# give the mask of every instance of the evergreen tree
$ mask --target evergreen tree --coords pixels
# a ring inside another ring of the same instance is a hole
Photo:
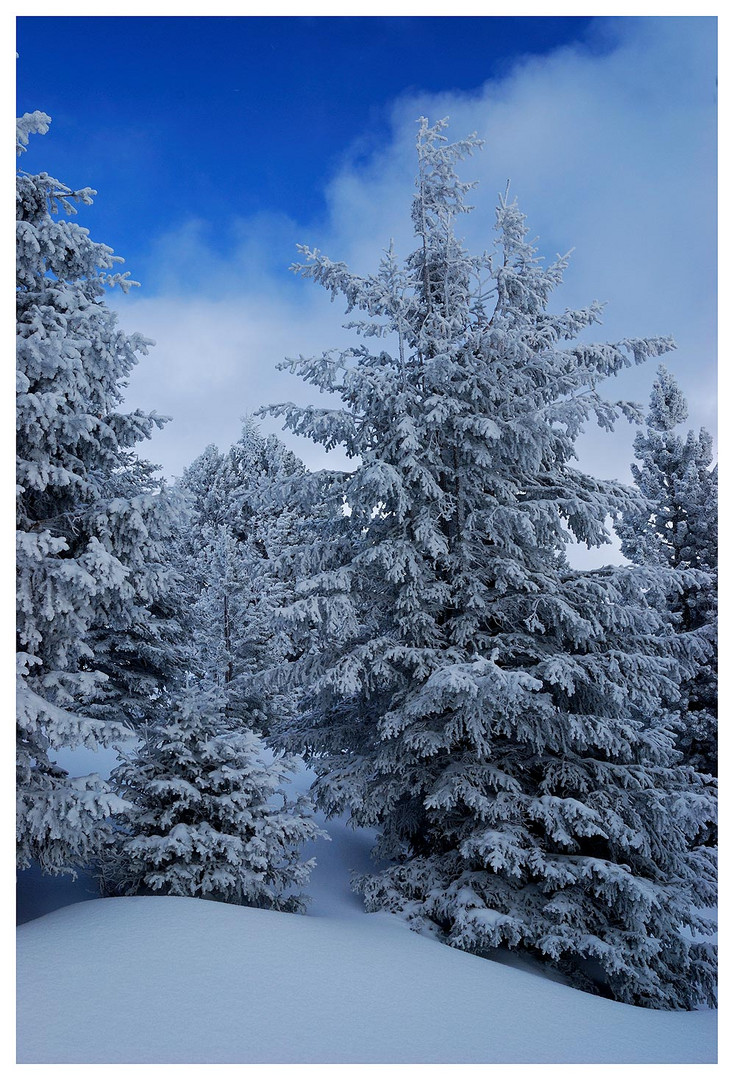
[[[75,214],[75,203],[90,204],[93,190],[73,191],[48,175],[19,173],[17,180],[17,402],[18,676],[18,863],[23,868],[35,859],[46,872],[66,872],[94,857],[109,813],[121,804],[98,776],[71,778],[54,762],[54,752],[63,747],[108,745],[120,738],[130,718],[141,719],[171,660],[174,635],[167,606],[164,548],[171,531],[171,506],[153,479],[151,465],[138,459],[133,448],[163,422],[154,414],[120,412],[127,376],[150,343],[138,335],[124,335],[103,299],[107,286],[130,287],[128,276],[111,272],[120,260],[107,246],[92,242],[87,230],[62,216]],[[26,147],[30,134],[46,132],[50,118],[38,111],[18,121],[18,153]]]
[[[102,864],[105,890],[131,894],[147,890],[292,911],[302,910],[306,898],[292,891],[306,883],[314,861],[301,862],[299,851],[304,842],[323,835],[309,815],[310,803],[303,797],[290,804],[281,786],[297,763],[282,757],[268,763],[266,747],[254,732],[241,728],[235,731],[225,714],[222,690],[209,683],[192,683],[163,704],[137,753],[113,772],[112,779],[129,806],[118,818],[118,841]]]
[[[301,539],[305,521],[299,508],[288,505],[289,483],[305,474],[302,463],[274,436],[262,437],[254,421],[247,419],[240,438],[224,456],[211,446],[184,472],[180,487],[189,499],[190,514],[182,530],[178,558],[193,635],[205,675],[224,690],[228,716],[246,716],[248,725],[266,731],[274,724],[285,724],[292,707],[291,696],[263,683],[262,676],[266,669],[275,668],[293,651],[290,636],[274,619],[274,612],[294,598],[293,553]]]
[[[198,542],[200,538],[198,531],[200,524],[218,525],[224,522],[226,514],[230,512],[231,508],[226,500],[221,498],[218,488],[217,479],[222,470],[223,456],[214,444],[209,444],[194,462],[185,469],[179,484],[188,498],[191,515],[187,524],[186,533],[193,529]]]
[[[262,582],[258,576],[259,560],[253,559],[245,544],[235,538],[228,526],[222,524],[218,526],[204,526],[201,531],[203,543],[197,555],[195,570],[201,588],[191,607],[192,631],[198,646],[203,672],[221,688],[226,700],[225,710],[229,716],[247,715],[250,727],[261,728],[266,719],[260,694],[253,689],[252,680],[263,660],[262,654],[262,611],[260,607]]]
[[[673,376],[661,364],[653,387],[645,429],[636,435],[634,447],[638,462],[631,465],[633,476],[646,501],[642,508],[627,512],[617,526],[624,555],[637,565],[686,569],[695,568],[707,576],[699,583],[664,598],[672,613],[677,632],[699,642],[701,658],[692,677],[684,680],[681,688],[679,745],[689,762],[704,773],[717,775],[717,515],[718,475],[713,463],[711,435],[704,429],[683,438],[676,430],[687,418],[687,403]]]
[[[677,697],[677,672],[694,670],[685,639],[675,635],[647,596],[654,588],[688,588],[697,572],[617,566],[579,573],[568,566],[564,548],[571,537],[593,547],[608,541],[605,519],[639,504],[623,485],[594,479],[573,468],[574,441],[590,417],[610,431],[616,417],[638,415],[630,404],[605,402],[595,388],[600,380],[673,347],[669,339],[627,339],[615,344],[586,344],[574,339],[600,319],[601,305],[555,313],[549,306],[568,259],[544,267],[528,238],[523,214],[504,196],[497,211],[498,244],[492,255],[470,257],[454,233],[470,186],[457,178],[456,164],[479,145],[475,137],[449,145],[442,129],[422,120],[418,140],[419,178],[412,214],[419,246],[402,265],[391,248],[373,276],[360,276],[316,250],[303,249],[307,262],[296,267],[362,315],[350,325],[366,340],[345,350],[288,362],[306,381],[341,398],[341,408],[273,406],[289,428],[329,447],[341,442],[357,467],[332,483],[350,513],[330,521],[289,614],[294,625],[314,625],[318,646],[304,651],[295,677],[309,686],[288,743],[313,757],[319,801],[330,815],[348,810],[352,823],[380,829],[377,854],[393,864],[358,881],[369,910],[388,909],[453,945],[478,952],[500,944],[537,953],[567,971],[578,986],[590,986],[589,962],[596,962],[607,986],[618,999],[651,1006],[690,1007],[713,996],[714,965],[709,923],[698,913],[714,896],[712,853],[691,846],[714,809],[699,776],[677,762],[668,710]],[[704,937],[692,943],[687,925]]]

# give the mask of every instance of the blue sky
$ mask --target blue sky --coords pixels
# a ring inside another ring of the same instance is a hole
[[[410,251],[416,117],[449,117],[456,138],[475,130],[487,141],[484,151],[467,162],[465,176],[479,181],[463,235],[474,251],[491,245],[495,200],[509,177],[543,256],[576,248],[558,303],[576,307],[595,299],[608,301],[600,338],[673,334],[680,347],[666,360],[689,398],[691,426],[715,427],[716,165],[716,20],[712,18],[252,18],[25,17],[17,25],[19,111],[42,109],[54,118],[49,135],[35,138],[21,165],[30,171],[47,170],[69,185],[90,185],[100,192],[94,206],[79,216],[95,238],[113,246],[142,288],[114,301],[126,329],[140,331],[158,342],[133,375],[129,403],[174,416],[147,452],[175,475],[211,441],[225,449],[238,435],[242,415],[269,401],[309,399],[304,386],[275,369],[282,357],[347,344],[340,305],[288,272],[299,242],[317,246],[361,272],[370,272],[392,236],[400,253]],[[625,424],[612,437],[592,430],[580,440],[581,464],[597,475],[628,479],[633,431]],[[607,384],[609,396],[647,400],[654,375],[651,364]],[[324,463],[320,450],[288,437],[289,443],[312,468]]]
[[[395,99],[420,92],[471,91],[491,77],[501,77],[523,55],[544,55],[569,42],[585,40],[592,49],[604,50],[606,41],[591,18],[86,17],[27,17],[18,19],[18,105],[21,112],[41,108],[54,118],[50,134],[25,155],[24,168],[42,167],[72,185],[93,185],[101,195],[86,220],[142,274],[156,237],[194,215],[206,221],[208,240],[218,251],[228,251],[228,229],[234,216],[272,212],[314,223],[326,214],[325,187],[344,161],[367,156],[390,134],[389,113]],[[158,289],[153,277],[145,289]]]

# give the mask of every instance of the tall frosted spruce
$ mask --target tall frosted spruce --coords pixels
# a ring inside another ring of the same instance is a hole
[[[163,548],[171,533],[171,508],[152,475],[152,466],[137,458],[134,447],[162,422],[154,415],[120,412],[127,376],[150,342],[123,333],[103,298],[108,285],[130,286],[125,275],[110,273],[119,260],[107,246],[92,242],[87,230],[62,216],[75,214],[75,203],[90,204],[93,190],[73,191],[44,172],[34,176],[20,171],[17,178],[17,483],[18,595],[17,830],[19,867],[36,860],[46,872],[65,872],[88,862],[98,851],[108,815],[122,804],[98,776],[70,777],[54,760],[57,749],[110,744],[122,736],[126,724],[142,721],[166,671],[175,663],[175,628],[168,600]],[[38,111],[18,121],[18,152],[25,150],[30,134],[46,132],[50,120]]]
[[[717,775],[717,523],[718,469],[713,467],[712,438],[705,428],[682,437],[677,429],[688,418],[687,403],[673,376],[661,365],[654,383],[644,430],[637,433],[634,444],[637,461],[631,465],[634,479],[645,499],[642,507],[624,514],[617,526],[624,553],[634,564],[698,570],[704,575],[700,583],[660,598],[670,610],[676,631],[690,640],[692,649],[697,645],[701,653],[693,675],[682,682],[679,706],[679,746],[688,762],[704,773]]]
[[[645,598],[652,587],[686,588],[687,572],[613,566],[581,573],[568,567],[564,547],[572,537],[594,547],[608,540],[604,520],[638,504],[628,488],[585,475],[573,467],[574,440],[591,418],[608,431],[620,414],[637,415],[629,404],[604,402],[595,388],[600,380],[672,348],[670,339],[628,339],[610,345],[578,342],[578,332],[600,321],[601,305],[553,314],[548,301],[561,282],[566,258],[545,267],[529,242],[523,214],[505,196],[497,209],[498,240],[492,255],[470,256],[455,234],[469,186],[456,176],[456,164],[480,145],[474,137],[449,145],[443,128],[421,120],[418,141],[419,172],[412,213],[418,247],[402,264],[390,249],[373,276],[360,276],[316,250],[302,249],[307,261],[297,268],[361,314],[351,325],[364,340],[348,349],[288,362],[306,381],[341,398],[341,407],[274,406],[289,428],[327,446],[342,444],[357,466],[331,481],[350,509],[314,549],[313,570],[287,614],[319,643],[302,656],[298,676],[310,686],[289,742],[312,756],[321,806],[381,832],[376,852],[391,865],[358,881],[369,910],[398,911],[415,927],[472,952],[503,945],[530,951],[561,967],[579,987],[602,983],[620,1000],[656,1007],[688,1008],[713,999],[714,955],[701,909],[715,898],[712,853],[692,846],[714,808],[696,772],[678,763],[669,711],[678,696],[677,673],[693,669],[683,641]]]

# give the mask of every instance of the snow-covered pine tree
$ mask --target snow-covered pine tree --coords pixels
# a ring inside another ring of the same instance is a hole
[[[285,509],[283,500],[275,497],[280,485],[285,485],[289,478],[305,474],[303,463],[274,435],[263,436],[256,421],[250,417],[246,417],[238,440],[223,455],[212,443],[184,471],[179,485],[189,500],[191,517],[186,530],[200,541],[200,529],[225,524],[240,541],[251,539],[262,555],[266,555],[268,546],[264,532],[269,532],[272,520],[281,518]]]
[[[287,508],[278,496],[280,485],[286,485],[290,478],[303,475],[305,471],[303,464],[275,435],[263,436],[255,418],[246,417],[243,422],[241,435],[225,455],[215,489],[221,489],[221,498],[230,506],[232,515],[230,522],[237,536],[244,540],[250,540],[265,558],[272,557],[270,550],[285,527],[292,524],[292,516],[287,513]],[[269,537],[272,532],[276,534],[275,538]]]
[[[226,500],[221,498],[217,483],[217,479],[222,470],[223,456],[214,444],[209,444],[204,450],[184,471],[179,483],[186,495],[191,513],[187,526],[187,532],[192,528],[200,540],[198,531],[200,524],[218,525],[222,523],[230,508]]]
[[[352,325],[366,340],[345,350],[287,362],[306,381],[341,398],[341,408],[273,406],[289,428],[329,447],[341,443],[357,465],[340,483],[351,515],[334,522],[289,614],[295,623],[316,624],[321,648],[304,652],[298,677],[310,686],[289,744],[313,757],[320,803],[331,815],[348,810],[352,823],[380,828],[377,854],[392,860],[390,867],[360,880],[368,908],[401,912],[416,927],[473,952],[504,944],[536,953],[564,969],[579,986],[589,986],[589,962],[596,962],[608,990],[620,1000],[656,1007],[692,1007],[714,995],[714,954],[700,910],[715,893],[712,853],[690,846],[714,808],[696,772],[677,763],[666,709],[677,697],[676,670],[692,670],[683,639],[668,634],[666,621],[646,600],[653,585],[691,582],[696,572],[627,567],[575,572],[564,557],[569,537],[594,546],[608,541],[605,518],[632,507],[636,497],[623,485],[594,479],[573,468],[574,441],[590,417],[609,430],[618,414],[637,415],[633,407],[605,402],[595,388],[601,379],[673,347],[669,339],[629,339],[610,345],[576,341],[579,332],[600,320],[601,304],[554,313],[548,301],[562,279],[566,257],[545,267],[529,242],[523,214],[504,196],[497,211],[498,244],[492,255],[470,257],[455,234],[468,186],[457,177],[457,162],[479,146],[474,137],[449,145],[441,122],[431,127],[422,119],[418,139],[419,177],[412,213],[419,246],[402,265],[391,248],[374,276],[360,276],[316,250],[303,249],[307,262],[295,268],[363,314]],[[386,348],[368,348],[376,336]]]
[[[203,673],[221,689],[225,699],[225,712],[229,717],[247,715],[249,727],[262,728],[265,718],[261,696],[253,690],[252,679],[262,662],[263,611],[260,603],[263,583],[258,575],[260,560],[253,558],[246,545],[237,539],[227,524],[200,526],[202,542],[194,561],[192,583],[199,588],[190,608],[192,634],[196,642]]]
[[[107,246],[92,242],[87,230],[60,215],[76,213],[74,203],[90,204],[93,190],[73,191],[45,173],[33,176],[20,171],[17,180],[17,280],[18,676],[18,864],[25,868],[35,858],[46,872],[67,872],[93,858],[109,814],[120,801],[97,775],[71,779],[54,761],[54,751],[64,747],[108,745],[123,735],[123,724],[141,715],[169,660],[168,646],[172,644],[165,594],[164,546],[172,527],[168,499],[156,489],[150,465],[137,459],[134,446],[163,421],[155,415],[119,412],[128,374],[150,342],[123,333],[103,298],[107,285],[130,286],[127,276],[110,272],[120,260]],[[50,119],[38,111],[18,121],[18,153],[25,149],[31,134],[46,132]]]
[[[238,441],[223,455],[211,446],[185,470],[180,487],[189,498],[190,514],[182,531],[178,557],[194,636],[205,675],[225,690],[227,716],[246,716],[248,725],[267,731],[273,723],[287,723],[293,696],[263,685],[261,677],[265,669],[276,667],[293,651],[289,636],[272,615],[294,597],[293,561],[307,524],[298,507],[288,505],[289,483],[305,474],[303,464],[274,436],[263,437],[253,419],[246,419]]]
[[[232,720],[224,715],[225,699],[222,689],[208,682],[193,680],[161,705],[136,754],[117,768],[111,778],[128,806],[117,819],[117,842],[101,863],[104,890],[128,895],[149,890],[171,895],[188,896],[291,911],[302,910],[306,899],[295,891],[307,882],[314,861],[300,859],[302,843],[324,835],[310,816],[311,804],[305,796],[290,804],[281,786],[297,765],[291,758],[277,757],[270,762],[264,744],[254,732],[243,727],[233,730]]]
[[[665,596],[675,621],[677,632],[697,640],[702,654],[693,676],[683,681],[681,688],[679,746],[688,762],[704,773],[717,775],[717,468],[713,467],[712,438],[705,428],[682,437],[677,430],[688,417],[687,403],[673,376],[661,364],[653,386],[645,429],[637,433],[634,444],[637,461],[630,466],[636,483],[646,500],[642,507],[625,513],[617,526],[623,554],[635,564],[705,571],[703,582]]]

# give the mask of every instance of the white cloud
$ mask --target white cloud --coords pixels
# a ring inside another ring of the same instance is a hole
[[[211,442],[226,450],[240,435],[242,416],[253,413],[263,404],[287,401],[319,401],[318,392],[305,388],[299,379],[275,368],[284,357],[320,353],[326,344],[347,343],[346,332],[328,334],[328,324],[318,303],[313,310],[262,295],[252,297],[245,294],[236,298],[207,299],[194,296],[187,299],[164,297],[138,300],[125,311],[124,323],[156,341],[155,347],[141,361],[131,380],[128,404],[151,409],[174,418],[141,452],[163,466],[168,475],[177,475]],[[291,437],[287,440],[310,468],[347,466],[346,456],[336,451],[328,456],[306,440]],[[261,429],[281,434],[281,422],[264,417]]]
[[[160,240],[151,269],[158,294],[126,302],[124,324],[157,339],[159,345],[142,362],[131,383],[129,403],[170,413],[176,418],[156,440],[149,454],[175,475],[210,441],[226,447],[238,435],[240,416],[269,401],[306,400],[308,394],[298,381],[275,370],[283,356],[316,352],[345,342],[339,303],[332,307],[316,285],[296,280],[285,272],[299,240],[321,248],[359,271],[370,271],[392,236],[400,250],[410,250],[415,118],[450,116],[454,138],[475,130],[487,141],[485,150],[465,163],[465,176],[479,180],[464,235],[474,250],[491,244],[495,198],[509,176],[544,256],[576,248],[559,302],[569,306],[606,299],[604,339],[673,333],[680,348],[665,359],[689,398],[691,426],[715,427],[715,138],[716,20],[659,18],[601,21],[592,48],[565,48],[547,57],[530,59],[473,93],[407,96],[393,104],[390,140],[366,161],[358,154],[360,132],[327,190],[328,216],[320,225],[300,226],[284,216],[234,217],[227,256],[217,254],[203,222],[183,222],[179,231]],[[613,437],[592,430],[580,440],[581,465],[600,476],[627,479],[633,432],[624,425]],[[655,369],[649,365],[607,384],[608,396],[647,400]],[[323,454],[302,441],[287,440],[313,468],[323,463]]]

